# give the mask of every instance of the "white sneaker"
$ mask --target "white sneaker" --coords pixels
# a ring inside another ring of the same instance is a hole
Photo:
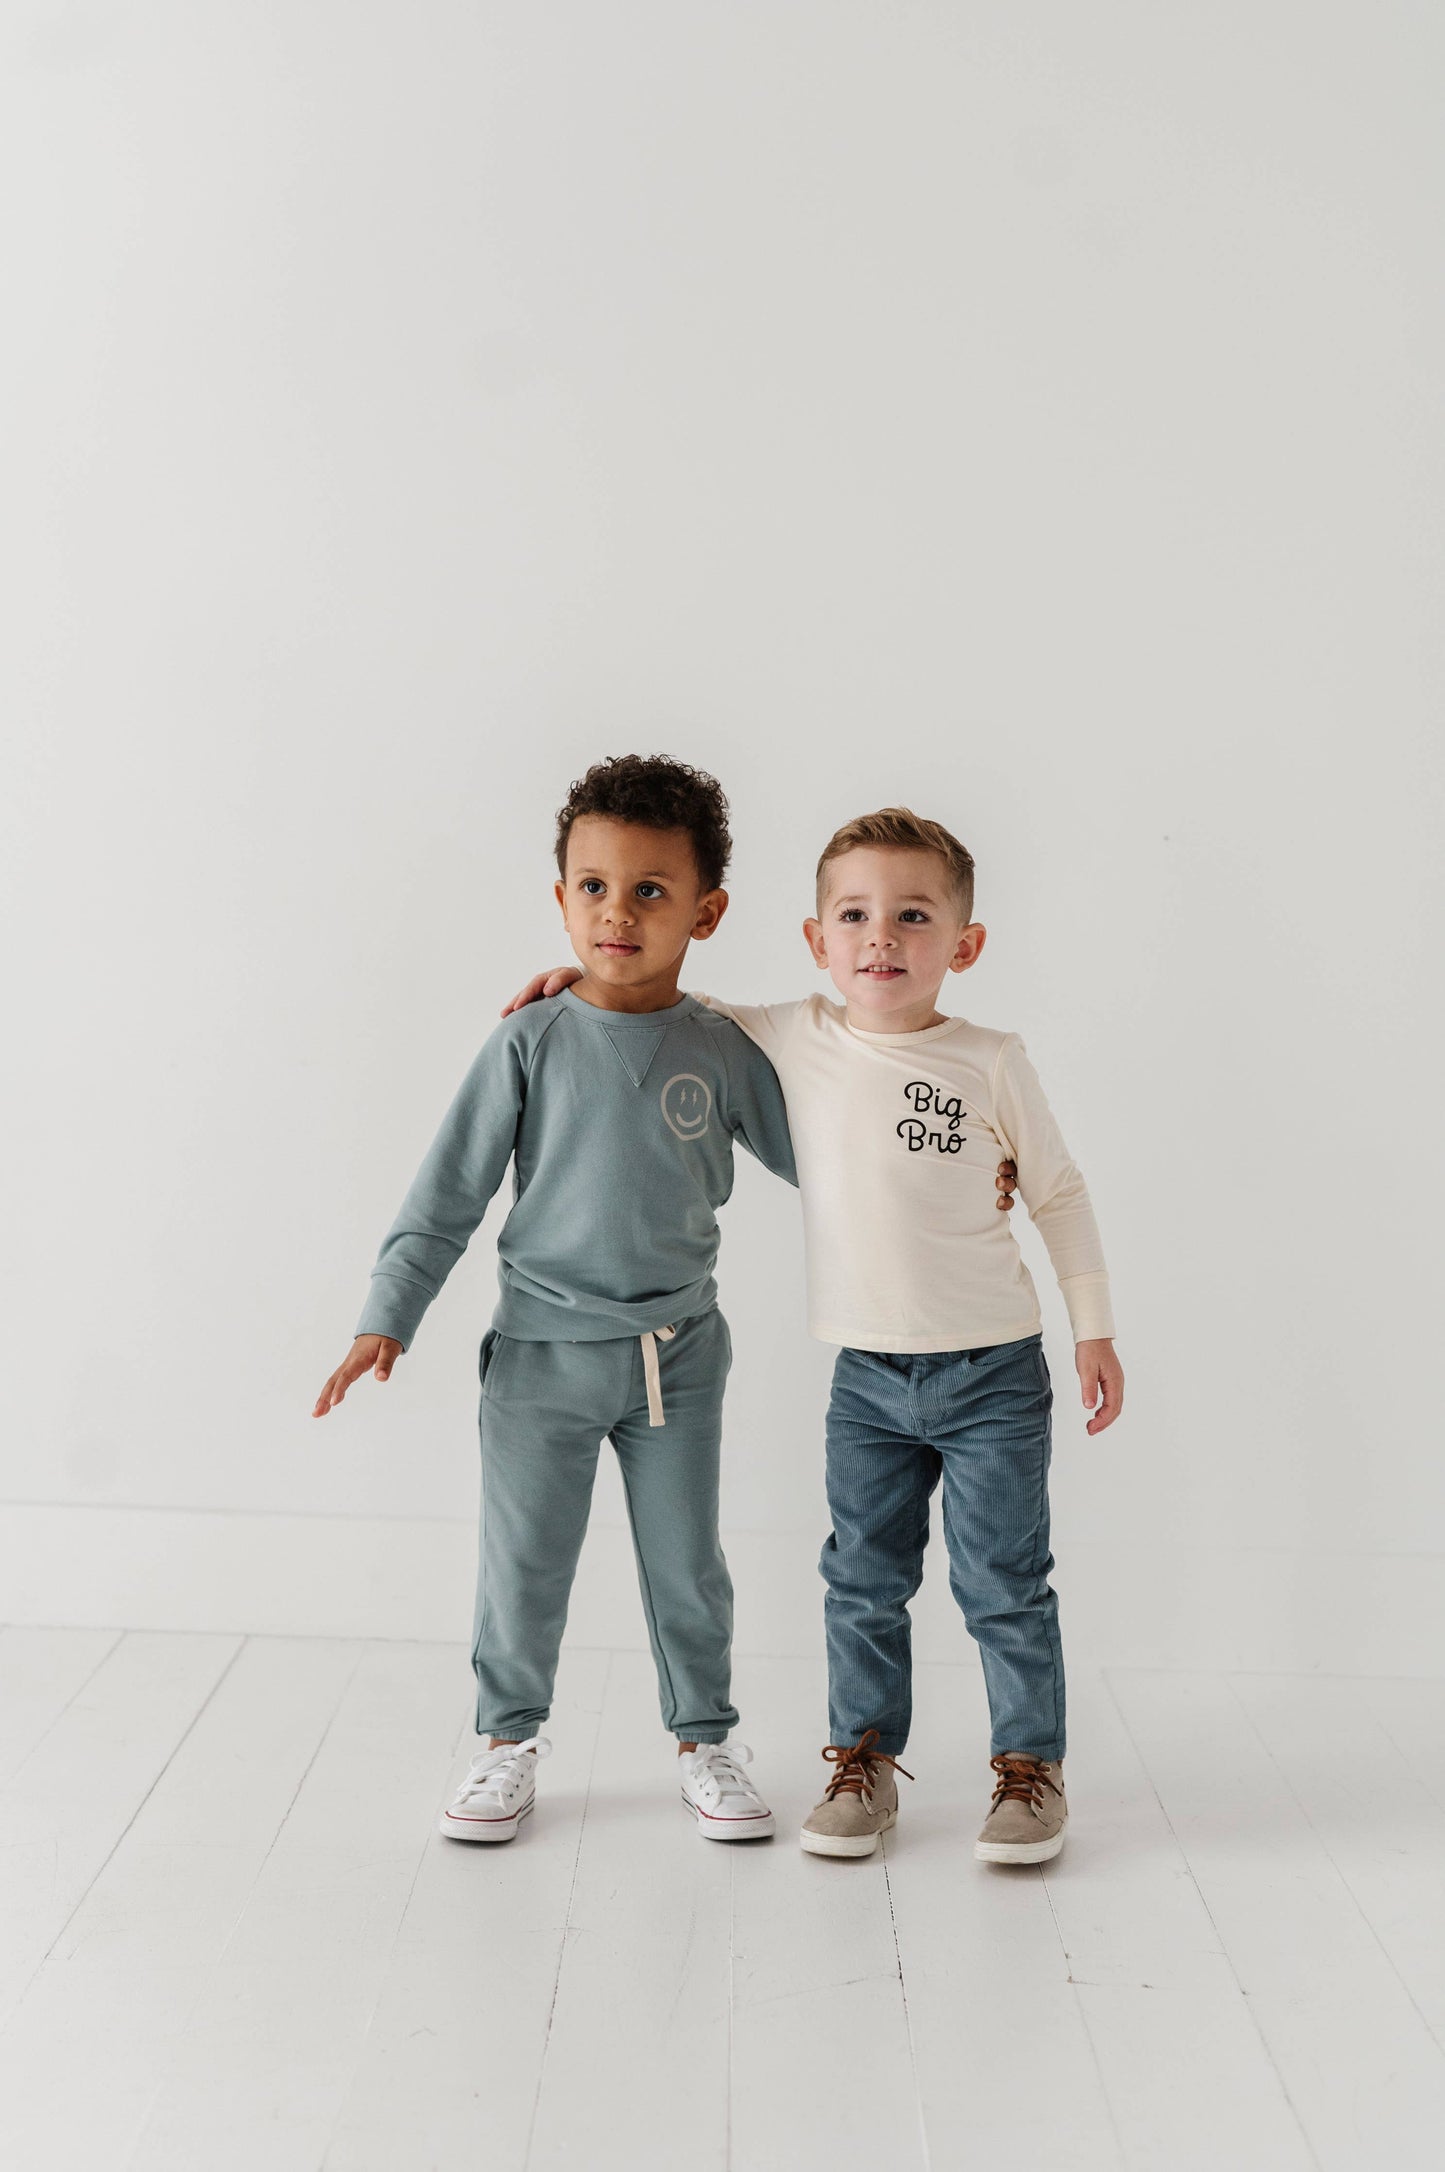
[[[468,1774],[450,1805],[440,1814],[439,1830],[448,1837],[475,1842],[503,1842],[514,1838],[524,1817],[533,1809],[535,1800],[535,1774],[538,1761],[551,1753],[551,1741],[537,1735],[522,1742],[479,1752],[473,1757]]]
[[[774,1831],[774,1817],[752,1783],[738,1767],[752,1762],[752,1752],[745,1744],[701,1744],[696,1750],[679,1755],[682,1801],[695,1816],[700,1834],[709,1839],[731,1841],[770,1837]]]

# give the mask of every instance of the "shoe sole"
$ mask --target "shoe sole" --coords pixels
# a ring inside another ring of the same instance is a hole
[[[1065,1836],[1061,1831],[1050,1839],[1039,1842],[1013,1845],[978,1841],[974,1850],[975,1858],[982,1861],[1005,1864],[1028,1865],[1051,1859],[1060,1853]]]
[[[750,1819],[713,1819],[696,1805],[683,1793],[680,1798],[683,1806],[695,1819],[701,1837],[724,1842],[738,1842],[774,1837],[775,1823],[772,1812]]]
[[[497,1844],[509,1841],[516,1837],[521,1820],[531,1812],[535,1805],[535,1798],[522,1806],[511,1818],[491,1820],[465,1819],[453,1820],[446,1810],[439,1819],[439,1831],[446,1837],[475,1844]]]
[[[800,1831],[800,1843],[803,1850],[817,1855],[841,1858],[863,1858],[874,1852],[883,1833],[893,1828],[897,1821],[897,1815],[894,1811],[886,1814],[880,1826],[871,1834],[854,1836],[819,1834],[805,1827]]]

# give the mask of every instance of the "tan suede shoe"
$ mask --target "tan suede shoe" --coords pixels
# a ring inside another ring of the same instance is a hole
[[[990,1765],[998,1776],[991,1807],[975,1846],[976,1859],[1011,1864],[1030,1864],[1050,1859],[1061,1851],[1067,1815],[1061,1760],[1054,1763],[1023,1754],[1007,1753],[990,1758]]]
[[[838,1857],[868,1856],[876,1849],[880,1835],[896,1823],[898,1798],[894,1772],[912,1775],[876,1747],[878,1731],[869,1729],[852,1748],[830,1744],[820,1753],[837,1767],[824,1795],[801,1828],[800,1839],[805,1852]]]

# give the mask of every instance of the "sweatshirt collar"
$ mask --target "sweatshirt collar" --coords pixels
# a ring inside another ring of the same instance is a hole
[[[701,1008],[694,996],[684,993],[674,1005],[638,1014],[603,1009],[577,997],[570,987],[563,990],[553,999],[594,1023],[603,1025],[610,1031],[648,1029],[655,1030],[679,1021]]]

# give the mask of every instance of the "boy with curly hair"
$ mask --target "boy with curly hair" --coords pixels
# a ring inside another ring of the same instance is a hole
[[[472,1653],[477,1682],[478,1753],[439,1826],[452,1839],[509,1841],[532,1806],[568,1601],[588,1517],[601,1437],[610,1438],[621,1469],[665,1726],[678,1737],[683,1798],[704,1837],[729,1841],[771,1835],[773,1816],[744,1769],[752,1753],[727,1739],[738,1718],[730,1697],[732,1588],[717,1529],[721,1407],[732,1348],[712,1277],[719,1240],[716,1212],[732,1191],[735,1140],[790,1184],[797,1179],[783,1096],[772,1064],[734,1023],[678,989],[688,944],[713,936],[729,902],[722,885],[730,850],[726,800],[715,779],[667,758],[630,756],[598,763],[573,786],[557,820],[555,892],[581,972],[561,999],[507,1016],[476,1056],[380,1250],[352,1350],[321,1391],[313,1415],[325,1416],[366,1372],[385,1382],[513,1162],[513,1204],[498,1239],[500,1299],[480,1351],[481,1543]]]

